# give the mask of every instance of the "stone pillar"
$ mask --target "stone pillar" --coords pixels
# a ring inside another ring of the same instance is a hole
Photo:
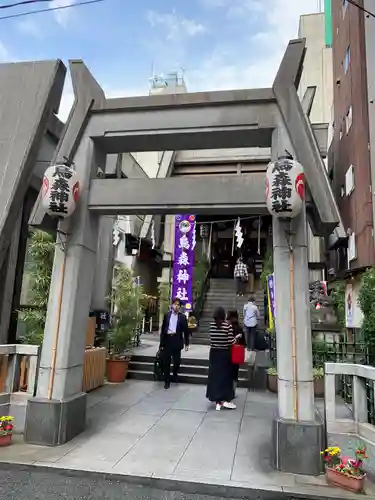
[[[276,322],[277,335],[278,403],[279,417],[286,419],[294,419],[292,344],[291,320],[290,257],[289,239],[293,250],[294,262],[294,278],[296,341],[297,368],[298,410],[298,419],[307,421],[314,420],[315,411],[314,406],[312,367],[311,330],[308,288],[308,272],[307,249],[306,216],[304,211],[290,223],[273,218],[273,238],[276,300],[277,307]],[[292,233],[289,238],[288,231]]]
[[[108,298],[110,294],[113,272],[114,258],[113,235],[113,229],[115,221],[115,217],[109,216],[99,216],[99,231],[97,253],[95,269],[95,275],[94,284],[92,292],[91,306],[91,310],[109,311],[109,302]]]
[[[278,414],[273,423],[273,454],[275,467],[280,471],[299,474],[318,475],[321,471],[321,463],[320,452],[324,445],[324,426],[315,409],[312,367],[312,349],[309,295],[308,244],[306,210],[304,205],[302,212],[290,222],[273,218],[273,253],[275,284],[277,359],[278,385]],[[292,248],[294,259],[294,304],[296,333],[297,385],[297,416],[294,411],[294,381],[292,350],[290,264],[290,248]]]
[[[96,149],[92,140],[85,135],[81,140],[74,161],[80,182],[80,200],[71,219],[60,224],[60,236],[64,239],[64,233],[68,234],[64,251],[58,244],[55,254],[39,373],[37,395],[28,402],[25,430],[25,440],[30,443],[46,445],[60,445],[72,439],[86,428],[86,394],[82,392],[82,384],[86,331],[95,271],[98,236],[98,216],[88,212],[87,208],[90,180],[96,170],[96,166],[102,163],[103,158]],[[57,332],[58,339],[52,398],[49,397],[50,376],[55,342]],[[61,309],[59,316],[59,301],[62,282],[63,283]],[[64,252],[66,257],[64,279],[62,275],[64,270]],[[60,315],[60,325],[58,333],[57,328]]]

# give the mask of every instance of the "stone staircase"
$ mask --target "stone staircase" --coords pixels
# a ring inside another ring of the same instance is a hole
[[[206,385],[208,376],[208,359],[191,358],[183,357],[179,373],[179,382],[184,383]],[[153,381],[153,372],[155,357],[144,355],[133,355],[129,364],[128,378],[131,379]],[[249,388],[249,374],[247,365],[240,366],[238,387]]]
[[[209,325],[212,320],[214,311],[217,307],[222,306],[227,311],[233,309],[238,309],[241,324],[243,321],[243,308],[248,299],[248,294],[243,297],[236,297],[236,285],[234,279],[210,279],[210,288],[207,294],[205,302],[202,316],[199,323],[199,330],[192,335],[192,343],[203,344],[208,344],[209,342],[208,335]],[[264,326],[264,294],[263,290],[257,290],[254,294],[258,308],[259,308],[261,319],[259,324],[260,328]]]

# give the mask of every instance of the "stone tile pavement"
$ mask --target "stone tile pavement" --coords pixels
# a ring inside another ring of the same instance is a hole
[[[271,424],[277,403],[276,397],[271,394],[239,391],[236,411],[216,411],[205,398],[205,387],[194,385],[174,385],[166,392],[159,383],[143,381],[128,381],[124,384],[108,384],[88,395],[88,429],[74,440],[62,446],[54,448],[29,445],[24,443],[21,436],[15,436],[15,442],[10,448],[0,449],[0,462],[29,465],[76,471],[96,472],[130,477],[149,478],[198,483],[256,489],[288,493],[292,496],[299,494],[316,496],[348,498],[353,496],[326,486],[324,477],[313,478],[279,473],[273,469],[270,462]]]

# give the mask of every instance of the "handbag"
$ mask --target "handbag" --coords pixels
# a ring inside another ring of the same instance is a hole
[[[153,378],[155,381],[159,381],[163,380],[163,374],[164,376],[163,369],[163,362],[161,350],[159,349],[156,355],[154,362]]]
[[[255,349],[258,351],[264,351],[269,350],[269,346],[270,342],[269,339],[269,335],[263,330],[259,330],[257,329],[255,341]]]
[[[245,346],[244,346],[240,344],[234,344],[232,347],[231,356],[233,365],[234,364],[242,365],[245,361]]]

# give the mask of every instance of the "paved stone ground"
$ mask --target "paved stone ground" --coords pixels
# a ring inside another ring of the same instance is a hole
[[[128,381],[124,384],[116,385],[109,384],[88,395],[88,430],[72,441],[60,447],[52,448],[28,445],[24,443],[21,436],[15,436],[15,442],[10,448],[0,450],[0,462],[24,464],[71,470],[115,474],[122,477],[127,476],[206,484],[266,490],[274,492],[296,494],[319,494],[326,497],[334,497],[338,491],[326,486],[324,477],[315,478],[282,474],[274,471],[270,463],[271,423],[278,399],[272,394],[238,391],[237,410],[216,412],[205,398],[205,386],[174,385],[166,392],[159,383],[139,381]]]

